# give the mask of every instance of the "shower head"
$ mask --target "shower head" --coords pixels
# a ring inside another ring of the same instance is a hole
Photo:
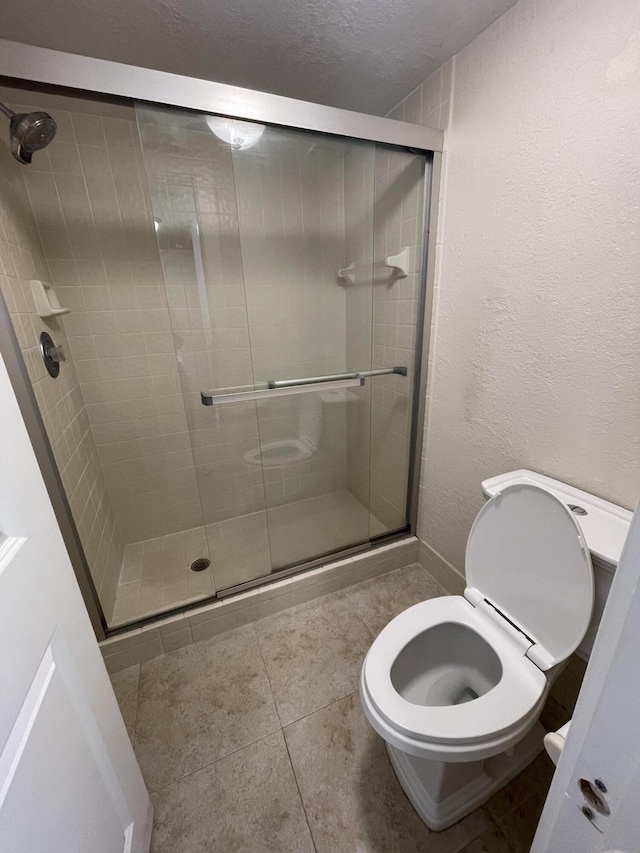
[[[10,130],[9,130],[12,154],[22,165],[31,163],[33,153],[47,146],[54,138],[57,128],[56,122],[48,113],[39,111],[30,113],[15,113],[3,104],[0,104],[0,109],[10,120]]]

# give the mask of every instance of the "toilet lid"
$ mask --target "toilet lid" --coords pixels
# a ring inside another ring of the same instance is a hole
[[[544,670],[566,659],[579,645],[590,622],[594,596],[594,581],[590,555],[579,526],[569,509],[553,494],[539,487],[528,484],[516,484],[504,488],[484,505],[475,520],[467,543],[466,558],[467,597],[473,604],[485,598],[530,638],[533,644],[526,654]]]

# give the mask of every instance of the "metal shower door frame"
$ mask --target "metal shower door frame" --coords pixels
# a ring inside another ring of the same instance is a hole
[[[16,43],[0,39],[0,75],[22,81],[60,87],[80,92],[115,96],[167,106],[180,107],[229,117],[418,149],[424,151],[443,151],[443,131],[281,96],[180,75]]]
[[[424,234],[420,280],[420,299],[414,371],[414,403],[411,424],[410,464],[407,508],[411,533],[416,535],[418,520],[418,503],[433,288],[435,268],[436,231],[444,133],[440,130],[214,82],[21,44],[0,39],[0,78],[3,85],[48,91],[78,97],[109,97],[193,110],[218,115],[401,147],[426,156],[423,209]],[[0,296],[0,350],[10,370],[10,375],[62,533],[98,640],[124,629],[110,630],[96,592],[66,496],[5,302]],[[127,629],[171,615],[173,609],[127,625]],[[203,606],[204,599],[193,606]]]

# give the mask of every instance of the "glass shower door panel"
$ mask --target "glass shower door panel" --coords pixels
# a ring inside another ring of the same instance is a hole
[[[266,128],[260,140],[249,148],[236,148],[233,158],[249,332],[256,388],[289,381],[335,380],[315,392],[262,400],[257,403],[258,442],[245,461],[262,474],[273,571],[369,541],[371,534],[369,499],[371,385],[338,388],[340,378],[370,371],[372,365],[374,145],[275,128]]]
[[[371,535],[367,493],[360,500],[348,490],[347,422],[349,415],[357,417],[357,408],[369,407],[368,391],[362,396],[352,389],[337,389],[276,401],[265,401],[258,404],[258,418],[260,434],[260,460],[265,481],[267,516],[273,570],[285,568],[339,550],[368,542]]]
[[[216,591],[259,578],[271,572],[263,476],[260,467],[247,462],[258,442],[257,404],[249,401],[214,407],[202,406],[201,391],[215,390],[221,393],[255,388],[249,337],[231,146],[212,132],[207,116],[186,111],[138,105],[136,111],[149,188],[171,326],[166,335],[166,358],[174,358],[179,379],[177,406],[183,411],[190,442],[189,472],[197,484],[212,580]]]
[[[174,359],[180,388],[167,390],[167,404],[177,405],[189,436],[191,458],[181,457],[182,479],[197,483],[213,587],[218,591],[258,580],[278,570],[369,542],[372,537],[405,527],[418,279],[424,158],[367,143],[147,105],[135,107],[172,329],[157,334],[158,358]],[[397,276],[387,262],[390,254],[401,255],[406,269]],[[201,392],[212,398],[211,405],[202,405]],[[408,368],[399,374],[387,372],[398,365]]]
[[[374,283],[372,340],[373,366],[375,370],[390,364],[408,366],[407,377],[396,374],[377,376],[372,380],[370,494],[370,508],[379,533],[387,533],[402,529],[407,525],[407,508],[411,454],[411,428],[414,403],[414,369],[416,358],[416,343],[420,303],[426,159],[422,155],[377,144],[375,153],[374,258],[378,274]],[[390,270],[385,262],[390,258],[402,258],[402,274]]]

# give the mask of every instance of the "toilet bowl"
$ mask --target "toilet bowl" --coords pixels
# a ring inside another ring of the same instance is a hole
[[[262,468],[279,467],[303,461],[312,457],[316,449],[312,441],[306,437],[297,439],[293,438],[266,442],[246,452],[243,456],[244,461],[251,467]]]
[[[245,463],[252,468],[279,468],[283,466],[304,462],[314,456],[318,448],[321,436],[322,424],[322,407],[323,401],[321,395],[310,394],[302,397],[296,409],[296,415],[298,435],[267,441],[263,441],[257,446],[245,452],[243,458]]]
[[[542,751],[544,731],[537,721],[551,684],[587,632],[594,602],[594,577],[589,549],[575,516],[560,498],[534,484],[507,485],[484,505],[475,520],[467,544],[465,566],[467,585],[463,596],[446,596],[418,603],[393,619],[379,634],[364,660],[359,691],[365,715],[376,732],[385,740],[390,759],[402,787],[424,822],[435,831],[448,827],[482,804]]]

